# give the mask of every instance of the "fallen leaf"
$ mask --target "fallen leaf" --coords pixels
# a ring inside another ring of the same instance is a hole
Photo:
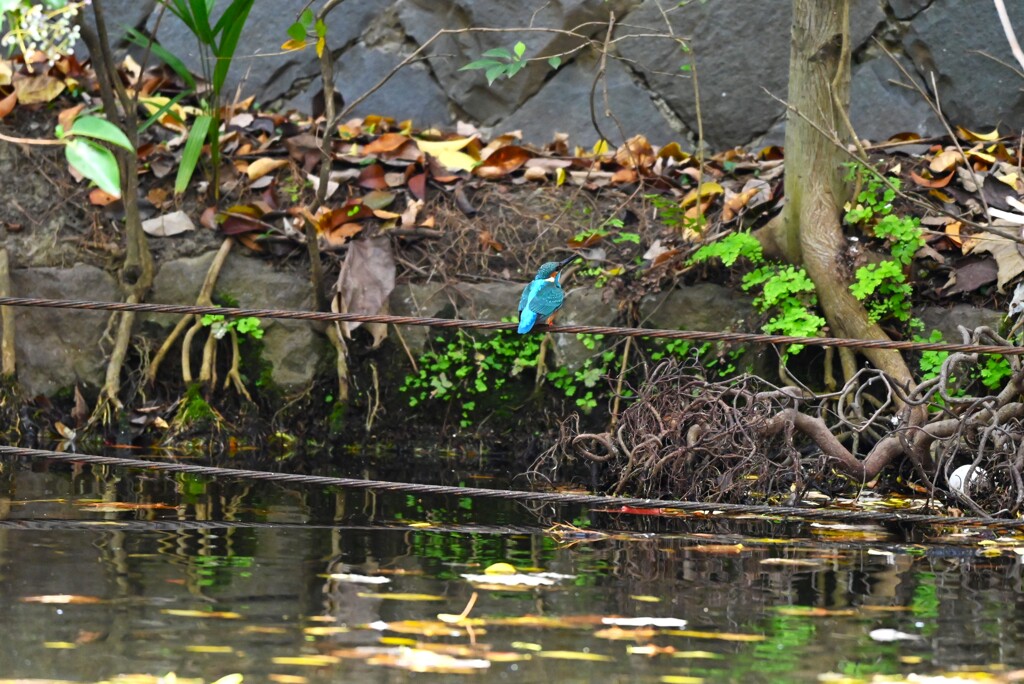
[[[337,248],[343,246],[352,238],[359,234],[363,229],[362,224],[351,222],[347,222],[334,227],[330,227],[321,233],[326,244],[327,248]]]
[[[120,198],[106,192],[99,188],[94,188],[89,193],[89,203],[95,206],[106,206],[119,200]]]
[[[376,139],[363,146],[362,150],[364,154],[371,155],[393,152],[399,149],[406,143],[411,140],[408,136],[397,133],[384,133]]]
[[[615,161],[622,166],[629,169],[649,168],[654,162],[656,158],[652,147],[644,135],[635,135],[616,150]]]
[[[724,189],[720,184],[713,182],[706,182],[688,192],[680,203],[680,207],[685,209],[696,203],[698,199],[698,197],[702,199],[713,198],[723,193]]]
[[[1024,258],[1021,254],[1016,242],[995,236],[986,236],[984,240],[979,240],[974,249],[975,255],[979,252],[987,252],[995,258],[995,264],[999,267],[995,287],[999,292],[1005,292],[1004,287],[1024,271]]]
[[[487,179],[495,179],[503,177],[523,166],[534,155],[524,148],[516,145],[507,145],[495,151],[473,170],[474,175]]]
[[[461,150],[469,145],[475,138],[459,138],[443,141],[429,141],[416,139],[416,143],[420,151],[433,157],[446,168],[452,170],[471,171],[478,164],[478,160]]]
[[[250,181],[256,180],[280,168],[289,164],[289,160],[281,158],[262,157],[252,162],[245,171]]]
[[[942,188],[948,185],[951,179],[956,175],[951,169],[946,175],[935,178],[930,178],[920,175],[913,171],[910,171],[910,177],[916,184],[922,187],[933,188]]]
[[[145,233],[157,237],[167,237],[194,230],[195,225],[186,213],[182,211],[177,211],[150,219],[148,219],[142,222],[142,227]]]
[[[963,159],[958,150],[954,148],[947,148],[935,156],[931,161],[928,168],[934,173],[943,173],[950,170],[962,161]]]
[[[22,104],[37,104],[49,102],[53,100],[64,91],[66,86],[64,82],[47,74],[37,74],[30,76],[15,72],[12,84],[18,100]]]
[[[504,250],[504,245],[498,241],[494,240],[492,235],[489,230],[484,229],[478,232],[478,237],[482,250],[492,249],[496,252],[500,252]]]
[[[354,241],[349,247],[335,286],[336,295],[332,302],[332,310],[344,313],[357,313],[373,315],[380,313],[395,285],[396,267],[389,238],[384,235],[372,238]],[[342,322],[340,327],[347,338],[361,324],[357,322]]]
[[[989,142],[997,140],[1000,136],[997,128],[987,133],[977,133],[957,125],[956,130],[957,136],[964,140],[973,142],[976,141],[984,141]]]
[[[13,91],[1,99],[0,100],[0,119],[4,118],[13,110],[17,103],[17,93]]]

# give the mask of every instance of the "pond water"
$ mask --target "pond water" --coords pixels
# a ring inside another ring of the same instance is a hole
[[[1024,666],[1021,556],[1024,540],[989,531],[927,530],[684,516],[668,518],[455,497],[428,497],[156,474],[117,469],[5,461],[0,476],[0,680],[42,679],[96,682],[134,673],[208,682],[239,672],[246,682],[371,682],[489,680],[516,682],[811,682],[826,673],[870,680],[874,674],[1009,673]],[[517,574],[478,576],[498,562],[513,566]],[[450,471],[447,479],[479,487],[481,482]],[[585,528],[579,532],[551,529],[557,522]],[[537,586],[495,584],[502,581],[530,582]]]

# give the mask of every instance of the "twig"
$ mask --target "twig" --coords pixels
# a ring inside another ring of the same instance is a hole
[[[993,0],[995,6],[1008,44],[1013,55],[1023,69],[1024,67],[1024,52],[1017,40],[1013,27],[1011,23],[1003,0]]]

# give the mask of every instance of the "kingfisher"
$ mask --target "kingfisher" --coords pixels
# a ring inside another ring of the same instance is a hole
[[[518,332],[522,334],[529,333],[539,318],[543,318],[549,323],[555,312],[563,305],[564,295],[560,281],[561,270],[567,265],[579,257],[574,255],[560,262],[549,262],[542,265],[534,278],[524,289],[519,305],[519,317]]]

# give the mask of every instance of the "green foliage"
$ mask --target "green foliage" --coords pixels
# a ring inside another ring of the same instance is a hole
[[[112,152],[99,142],[107,142],[134,153],[134,148],[124,132],[111,122],[95,116],[80,116],[75,119],[67,132],[59,124],[55,129],[55,136],[64,142],[65,156],[70,166],[93,182],[104,191],[115,197],[121,197],[121,187],[118,163]]]
[[[620,356],[616,350],[608,348],[585,360],[582,366],[575,370],[559,367],[549,372],[546,377],[549,382],[564,393],[566,397],[572,399],[581,410],[588,412],[595,408],[602,393],[597,384],[604,378],[617,373]],[[576,338],[590,351],[597,351],[604,336],[600,334],[594,335],[578,333]]]
[[[978,371],[981,383],[987,388],[994,391],[998,391],[1004,386],[1006,381],[1012,376],[1013,372],[1007,359],[998,355],[987,355],[985,358],[985,364]]]
[[[919,366],[921,373],[922,380],[927,380],[938,376],[941,369],[942,365],[948,357],[949,352],[943,351],[923,351],[920,357]],[[932,330],[929,338],[925,339],[918,335],[913,336],[913,342],[925,342],[938,343],[943,341],[941,332],[937,330]]]
[[[472,423],[471,413],[477,408],[477,400],[490,396],[507,399],[506,384],[510,378],[520,376],[525,369],[536,367],[540,345],[537,336],[521,336],[509,331],[500,331],[492,336],[479,338],[458,330],[453,338],[447,341],[442,338],[436,339],[442,346],[441,351],[427,351],[418,358],[419,373],[407,375],[399,390],[409,394],[409,406],[414,407],[428,400],[452,402],[459,407],[461,427],[469,427]]]
[[[300,15],[297,21],[290,25],[287,30],[290,40],[297,44],[305,45],[307,37],[314,36],[316,39],[317,56],[321,56],[324,46],[326,37],[327,29],[325,22],[321,19],[315,18],[313,11],[307,7]]]
[[[905,272],[917,250],[925,244],[919,220],[915,217],[901,217],[893,214],[893,202],[901,182],[899,178],[890,177],[888,187],[874,174],[855,164],[849,164],[846,179],[851,180],[859,174],[865,184],[864,189],[857,195],[857,205],[848,206],[844,219],[850,225],[861,225],[874,233],[875,237],[885,241],[892,258],[876,264],[870,264],[859,268],[850,287],[851,293],[866,306],[870,320],[874,323],[889,317],[905,323],[911,320],[912,289]]]
[[[680,230],[690,230],[700,233],[706,224],[706,217],[702,213],[696,217],[686,217],[686,210],[678,202],[658,194],[648,194],[644,196],[656,210],[662,223],[668,227]]]
[[[695,263],[702,263],[714,258],[720,259],[724,266],[731,268],[740,257],[744,258],[755,264],[764,262],[761,245],[757,240],[747,232],[736,232],[728,235],[720,240],[705,245],[698,249],[691,260]]]
[[[721,240],[701,247],[691,259],[691,263],[702,263],[712,259],[719,259],[727,266],[732,266],[742,257],[756,266],[742,277],[742,288],[746,291],[756,291],[754,306],[762,313],[776,314],[761,327],[765,333],[813,337],[819,335],[825,324],[826,320],[816,313],[817,297],[813,282],[803,268],[765,261],[759,242],[747,232],[732,233]],[[790,345],[785,353],[798,353],[805,345]]]
[[[248,317],[226,320],[224,315],[216,314],[207,314],[202,317],[201,322],[203,326],[210,327],[215,338],[220,339],[233,330],[244,339],[247,336],[257,340],[262,338],[264,333],[259,319],[254,317]]]
[[[494,48],[483,53],[482,58],[471,62],[460,68],[460,71],[477,70],[482,70],[490,85],[503,76],[510,79],[525,67],[529,60],[524,59],[526,45],[520,41],[515,43],[511,52],[504,48]],[[547,61],[551,69],[557,69],[561,63],[561,56],[551,56]]]
[[[175,192],[180,194],[185,190],[198,164],[200,153],[205,142],[210,144],[212,162],[214,194],[218,194],[220,104],[224,86],[246,21],[255,0],[231,0],[215,22],[210,15],[217,0],[161,0],[162,4],[181,20],[197,40],[203,73],[210,86],[212,98],[203,102],[205,114],[196,118],[189,135],[175,181]],[[183,67],[180,59],[175,58],[168,62],[165,56],[169,51],[162,49],[153,51],[176,70]],[[148,39],[143,39],[147,45],[153,45]]]

